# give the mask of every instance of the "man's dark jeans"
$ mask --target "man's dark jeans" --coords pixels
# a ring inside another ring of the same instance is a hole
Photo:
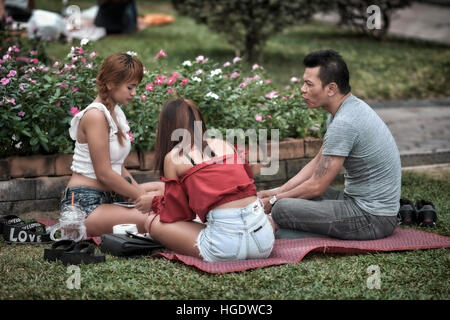
[[[392,234],[397,225],[397,216],[378,216],[363,211],[356,205],[353,199],[347,196],[343,192],[330,187],[326,191],[322,196],[313,200],[298,199],[290,198],[278,200],[273,207],[271,214],[274,220],[280,228],[291,229],[320,234],[336,238],[350,240],[373,240],[383,238]]]

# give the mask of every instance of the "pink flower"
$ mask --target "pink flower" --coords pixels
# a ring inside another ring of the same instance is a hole
[[[80,54],[80,55],[84,53],[84,49],[82,48],[78,48],[78,54]]]
[[[189,80],[188,78],[185,78],[181,80],[180,83],[181,86],[186,86]]]
[[[152,83],[147,83],[145,87],[145,90],[148,91],[153,91],[154,89],[154,84]]]
[[[255,118],[256,121],[261,122],[263,120],[263,116],[261,115],[256,115]]]
[[[8,77],[12,77],[16,75],[18,73],[14,70],[10,70],[10,71],[7,76]]]
[[[8,78],[2,78],[0,81],[4,86],[8,84],[10,81]]]
[[[238,77],[241,75],[237,72],[233,72],[230,77],[233,79]]]
[[[231,65],[231,63],[227,61],[227,62],[223,64],[223,67],[227,67]]]
[[[241,84],[240,82],[239,87],[244,88],[246,88],[247,84],[244,82],[242,83]]]
[[[18,116],[22,117],[26,114],[25,113],[24,111],[20,111],[19,113],[18,111]]]
[[[162,75],[164,76],[157,76],[155,80],[155,84],[159,85],[164,84],[164,80],[166,79],[166,76]]]
[[[30,55],[37,55],[37,50],[32,50],[31,52],[30,50]]]
[[[180,75],[182,74],[176,73],[178,72],[173,72],[171,76],[172,77],[176,79],[182,76]]]
[[[36,58],[32,58],[34,59],[30,59],[29,62],[31,63],[38,64],[38,59]]]
[[[87,59],[86,61],[86,58],[82,57],[81,59],[83,63],[86,63]]]
[[[70,113],[75,116],[76,114],[80,112],[78,108],[74,106],[74,108],[73,106],[70,110]]]
[[[233,63],[236,63],[242,60],[240,57],[236,57],[233,59]]]
[[[15,99],[13,98],[9,99],[6,99],[6,101],[14,105],[16,104],[15,101]]]
[[[172,87],[168,89],[167,93],[170,95],[174,95],[178,92],[173,88]]]
[[[160,58],[161,57],[167,57],[167,54],[161,49],[154,58],[156,60]]]
[[[269,119],[272,119],[272,116],[270,115],[265,116]]]
[[[206,58],[202,55],[198,56],[197,56],[195,60],[196,60],[197,63],[206,63],[208,60],[208,58]]]
[[[130,141],[131,143],[134,139],[134,135],[130,132],[127,132],[128,137],[129,136]]]
[[[141,100],[145,101],[147,99],[146,95],[141,95]]]
[[[19,85],[20,90],[24,91],[25,89],[24,90],[24,86],[21,82]]]
[[[61,101],[58,100],[56,104],[59,108],[61,105]]]
[[[98,53],[94,52],[91,52],[89,56],[91,59],[92,59],[97,56],[98,56]]]
[[[58,87],[65,88],[67,87],[67,84],[65,83],[62,84]]]
[[[279,95],[277,91],[272,91],[264,96],[268,99],[272,99],[278,97]]]
[[[167,84],[170,85],[174,84],[176,82],[176,78],[172,76],[167,80]]]
[[[72,89],[72,92],[77,92],[79,89],[75,87]]]

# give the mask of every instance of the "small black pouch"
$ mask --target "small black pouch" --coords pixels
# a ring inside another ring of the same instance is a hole
[[[123,257],[132,257],[144,255],[149,255],[154,253],[164,251],[164,246],[160,243],[153,240],[128,233],[129,234],[105,234],[100,237],[102,241],[100,247],[102,252],[106,252],[111,254],[111,255]]]

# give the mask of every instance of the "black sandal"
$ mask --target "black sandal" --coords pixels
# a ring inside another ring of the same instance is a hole
[[[44,259],[48,261],[52,261],[61,260],[62,256],[64,252],[72,250],[76,244],[76,242],[72,240],[66,239],[62,240],[60,240],[52,244],[51,248],[45,248],[44,251]]]
[[[49,243],[53,242],[50,238],[50,234],[46,232],[46,227],[42,224],[36,221],[27,223],[23,221],[21,223],[9,224],[7,223],[3,225],[3,237],[6,242],[11,244],[12,243],[30,244],[31,243]],[[40,231],[37,230],[40,229]]]
[[[63,252],[61,259],[64,265],[72,265],[85,264],[98,263],[105,262],[105,255],[101,253],[96,255],[95,250],[95,245],[86,241],[81,241],[74,246],[71,250]]]

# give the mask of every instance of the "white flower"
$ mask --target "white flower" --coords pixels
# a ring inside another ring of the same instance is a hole
[[[289,80],[293,83],[297,82],[300,80],[298,78],[294,77],[293,77]]]
[[[204,96],[208,98],[209,97],[214,98],[212,99],[218,100],[219,98],[220,97],[216,94],[211,92],[209,92]]]
[[[222,70],[220,69],[216,69],[210,72],[212,73],[210,74],[211,76],[212,77],[216,75],[218,75],[222,73]]]
[[[204,70],[200,69],[196,71],[195,74],[195,75],[199,75],[203,73],[203,71]]]
[[[252,70],[255,70],[259,68],[259,65],[258,64],[254,64],[252,67]]]
[[[83,46],[87,44],[88,42],[89,44],[89,39],[85,38],[84,38],[80,41],[80,45]]]
[[[188,60],[185,61],[181,64],[184,66],[186,66],[191,67],[192,65],[192,63]]]
[[[202,80],[199,78],[195,76],[191,78],[193,79],[192,80],[197,82],[201,82]]]
[[[200,55],[201,56],[196,57],[196,62],[200,62],[204,61],[204,56]]]
[[[137,56],[137,53],[133,51],[127,51],[126,53],[129,55],[133,56]]]
[[[231,65],[231,63],[227,61],[228,62],[224,63],[223,67],[227,67]]]

